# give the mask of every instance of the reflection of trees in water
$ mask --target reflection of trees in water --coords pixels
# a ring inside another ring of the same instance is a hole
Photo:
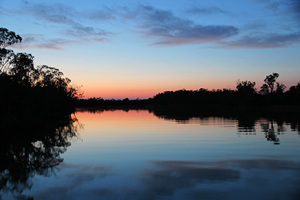
[[[300,123],[298,122],[293,121],[293,122],[290,123],[291,127],[292,132],[293,131],[297,131],[300,136]]]
[[[256,135],[256,128],[255,130],[256,119],[254,117],[248,116],[243,116],[238,118],[238,132],[241,134],[252,135]]]
[[[179,123],[190,123],[194,118],[199,119],[200,122],[211,117],[219,117],[225,119],[233,120],[237,120],[238,135],[256,135],[256,125],[260,124],[263,133],[265,133],[266,139],[273,142],[276,145],[280,144],[279,140],[278,135],[282,135],[286,130],[289,125],[292,132],[293,131],[297,131],[300,135],[300,119],[298,113],[280,112],[281,111],[275,112],[267,113],[253,112],[241,112],[234,110],[233,111],[229,110],[197,110],[187,109],[180,107],[177,109],[155,109],[151,111],[156,116],[163,119],[168,120],[173,120]]]
[[[279,145],[280,144],[279,140],[278,135],[283,135],[286,130],[286,128],[284,122],[279,120],[280,121],[274,121],[274,119],[265,119],[245,118],[239,118],[238,121],[238,131],[240,135],[256,135],[256,130],[255,128],[257,121],[260,125],[263,133],[265,133],[265,138],[266,136],[267,141],[272,141],[275,145]]]
[[[283,134],[284,130],[285,132],[286,130],[282,122],[277,122],[277,130],[275,129],[274,122],[273,120],[269,120],[267,121],[263,121],[260,123],[262,130],[265,134],[265,136],[268,141],[272,141],[275,145],[279,145],[280,144],[278,136],[279,135]]]
[[[10,122],[7,120],[2,124],[0,124],[2,141],[1,139],[0,155],[1,159],[0,168],[0,191],[5,192],[9,192],[17,196],[18,199],[31,199],[33,198],[22,195],[23,191],[32,187],[32,182],[29,180],[36,175],[51,176],[58,165],[64,160],[60,158],[60,154],[64,153],[71,144],[69,140],[76,135],[79,124],[77,120],[74,116],[65,116],[43,120],[36,118],[33,120],[29,120],[25,118],[21,120],[17,119]]]

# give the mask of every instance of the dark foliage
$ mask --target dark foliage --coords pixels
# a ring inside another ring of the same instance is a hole
[[[246,108],[259,107],[264,108],[270,106],[300,106],[300,82],[297,86],[293,86],[286,92],[284,92],[285,88],[286,88],[284,84],[276,82],[276,80],[279,76],[278,72],[265,77],[265,84],[261,87],[262,89],[258,94],[255,88],[256,82],[247,81],[237,82],[236,90],[230,90],[226,89],[220,90],[215,90],[209,91],[202,88],[198,90],[188,90],[168,91],[155,95],[153,99],[154,104],[159,105],[163,105],[167,106],[174,105],[186,105],[200,107],[205,108],[210,107],[217,107],[222,108],[230,106],[237,107],[242,109]]]
[[[17,36],[14,32],[7,30],[9,29],[3,28],[0,27],[0,45],[1,49],[3,47],[7,47],[5,46],[11,45],[15,43],[18,43],[22,41],[22,39],[18,34]]]
[[[11,50],[5,48],[9,45],[16,43],[21,42],[22,38],[14,33],[0,27],[0,108],[1,113],[29,112],[70,111],[74,108],[74,101],[78,95],[77,90],[69,85],[71,83],[70,79],[64,77],[62,72],[55,68],[44,65],[44,66],[35,67],[33,62],[34,58],[31,54],[23,53],[15,53]]]
[[[150,105],[152,105],[152,99],[140,99],[130,100],[127,98],[120,100],[112,99],[94,98],[90,98],[88,99],[78,99],[76,102],[76,107],[87,108],[107,109],[111,109],[109,108],[116,109],[140,109],[144,109],[149,108]]]
[[[256,83],[255,82],[247,81],[238,81],[237,84],[236,88],[237,88],[238,93],[246,95],[250,95],[256,93],[256,91],[255,87]]]
[[[202,88],[198,90],[184,90],[172,91],[168,91],[161,93],[158,94],[154,96],[153,101],[155,104],[164,105],[195,105],[199,106],[200,105],[205,107],[206,106],[214,105],[215,106],[222,106],[226,105],[229,106],[233,106],[238,104],[237,97],[238,95],[236,91],[224,89],[222,90],[217,90],[209,91],[205,89]]]

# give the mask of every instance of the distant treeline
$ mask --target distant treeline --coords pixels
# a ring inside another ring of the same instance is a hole
[[[198,90],[187,90],[169,91],[158,94],[154,96],[153,100],[154,104],[167,105],[197,105],[210,106],[214,105],[219,106],[241,106],[239,107],[248,106],[283,106],[300,105],[300,84],[296,85],[286,92],[259,93],[257,93],[254,89],[253,92],[249,92],[243,88],[239,88],[236,90],[231,90],[227,89],[210,91],[202,88]]]
[[[285,88],[285,85],[276,81],[279,76],[278,72],[269,75],[265,78],[263,86],[261,86],[261,90],[257,92],[255,88],[256,83],[249,81],[238,81],[237,83],[236,90],[226,89],[218,90],[214,90],[210,91],[202,88],[198,90],[179,90],[174,92],[170,91],[160,93],[154,96],[153,101],[155,104],[174,105],[183,105],[222,106],[237,106],[241,107],[262,106],[285,106],[300,105],[300,82],[297,86],[292,86],[288,91],[284,92]]]
[[[147,109],[152,102],[152,100],[151,98],[147,99],[139,99],[129,100],[128,98],[122,99],[112,99],[94,98],[90,98],[86,99],[77,99],[76,103],[76,107],[87,108],[91,108],[118,109]]]
[[[121,100],[105,100],[101,98],[80,99],[76,102],[78,107],[118,107],[123,108],[125,107],[132,108],[136,107],[141,108],[169,107],[189,107],[206,109],[233,107],[243,108],[277,106],[300,106],[300,82],[297,86],[292,86],[289,90],[285,91],[285,85],[276,81],[279,76],[279,73],[274,73],[266,76],[265,83],[258,92],[255,88],[255,82],[247,81],[241,81],[237,82],[236,90],[226,89],[209,91],[209,90],[202,88],[198,90],[187,90],[167,91],[157,94],[152,98],[140,100],[139,99],[133,100],[129,100],[128,98]]]
[[[55,68],[46,66],[46,65],[35,67],[33,62],[34,57],[30,54],[24,53],[16,53],[12,50],[6,47],[10,45],[21,42],[22,38],[14,33],[4,28],[0,28],[0,112],[2,113],[13,114],[17,112],[28,113],[60,111],[69,111],[74,109],[74,100],[78,97],[77,90],[69,85],[71,80],[63,76],[62,72]]]

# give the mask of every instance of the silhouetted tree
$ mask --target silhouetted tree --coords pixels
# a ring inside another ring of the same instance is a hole
[[[8,46],[16,43],[20,43],[22,40],[22,38],[18,35],[11,31],[8,31],[8,29],[0,27],[0,73],[6,72],[7,69],[10,64],[10,62],[14,55],[14,53],[12,50],[8,49],[5,48]]]
[[[8,71],[8,67],[9,69],[10,63],[11,61],[14,56],[14,52],[12,50],[4,48],[0,48],[0,74],[3,73],[7,73]]]
[[[282,94],[286,88],[286,86],[282,83],[278,83],[277,81],[276,86],[276,93],[281,93]]]
[[[239,93],[244,94],[252,94],[256,93],[256,91],[255,87],[256,83],[254,82],[249,81],[245,80],[247,81],[239,81],[238,80],[237,85],[236,87]]]
[[[300,81],[297,85],[293,86],[291,86],[289,90],[285,93],[285,95],[287,98],[286,102],[290,105],[300,105]]]
[[[274,88],[276,81],[279,76],[279,74],[277,73],[273,73],[267,76],[266,77],[264,80],[265,84],[268,86],[268,90],[269,92],[267,93],[272,93],[274,92]]]
[[[289,90],[289,93],[292,94],[300,94],[300,82],[295,86],[291,86]]]
[[[22,41],[22,38],[18,35],[14,34],[16,33],[8,30],[9,29],[3,28],[0,27],[0,47],[2,48],[13,44],[18,43]]]
[[[22,38],[14,33],[4,28],[0,28],[0,59],[1,63],[0,70],[0,110],[9,113],[13,111],[21,111],[25,109],[28,111],[55,111],[74,108],[73,104],[75,99],[79,96],[78,90],[70,85],[71,80],[63,76],[62,72],[55,68],[44,65],[36,68],[33,61],[34,57],[30,54],[24,53],[15,53],[11,50],[4,48],[12,44],[21,42]]]
[[[260,89],[259,93],[264,95],[269,94],[269,88],[267,84],[263,84],[261,87],[261,91]]]
[[[33,59],[34,57],[30,54],[22,53],[18,53],[14,55],[13,58],[10,63],[11,64],[11,68],[9,72],[10,75],[12,75],[13,80],[17,82],[18,84],[23,85],[32,85],[34,80],[33,81],[34,75],[33,77],[34,69]]]

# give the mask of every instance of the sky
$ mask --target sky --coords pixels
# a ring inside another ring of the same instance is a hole
[[[274,72],[279,73],[278,81],[285,84],[287,88],[300,82],[300,0],[216,0],[212,1],[200,0],[153,0],[149,1],[135,0],[52,0],[45,1],[35,0],[0,0],[0,26],[8,29],[20,35],[23,39],[21,44],[10,46],[14,51],[30,53],[35,57],[35,66],[46,65],[60,69],[64,75],[72,80],[72,85],[79,88],[85,98],[95,97],[110,98],[149,98],[160,92],[180,89],[195,90],[201,88],[210,89],[235,89],[237,80],[244,80],[255,81],[258,91],[265,77]]]

